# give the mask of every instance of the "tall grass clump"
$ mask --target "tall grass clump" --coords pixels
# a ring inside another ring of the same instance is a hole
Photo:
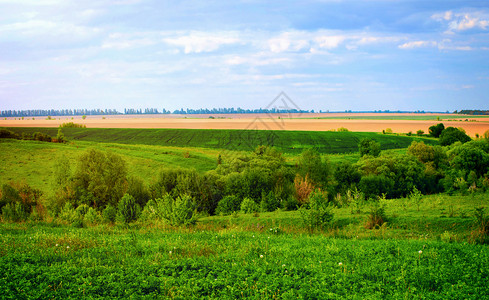
[[[475,223],[475,227],[471,234],[471,237],[474,242],[480,244],[487,244],[489,241],[489,216],[487,215],[484,207],[477,207],[479,208],[475,208],[475,210],[474,215],[476,220]]]

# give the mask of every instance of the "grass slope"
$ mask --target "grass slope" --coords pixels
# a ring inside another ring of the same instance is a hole
[[[85,141],[109,143],[133,144],[181,147],[196,147],[244,151],[254,150],[259,145],[273,146],[285,153],[300,153],[306,148],[315,148],[321,153],[350,153],[358,151],[358,142],[363,138],[371,138],[379,142],[383,150],[405,148],[410,145],[413,140],[421,140],[429,144],[437,144],[436,140],[426,138],[391,135],[386,135],[375,133],[352,132],[304,131],[276,131],[254,130],[216,130],[194,129],[130,129],[76,128],[63,128],[63,132],[68,140],[77,141]],[[42,132],[56,137],[58,128],[7,128],[20,134],[32,134],[36,132]]]
[[[217,165],[218,150],[197,148],[181,148],[144,145],[130,145],[107,143],[81,142],[62,144],[32,141],[8,140],[0,140],[0,185],[12,181],[20,181],[24,180],[30,185],[46,192],[50,190],[54,171],[55,162],[62,156],[68,158],[74,168],[80,155],[88,148],[95,148],[105,151],[109,150],[122,156],[127,164],[129,175],[137,176],[148,182],[155,176],[161,167],[192,167],[199,171],[213,170]]]

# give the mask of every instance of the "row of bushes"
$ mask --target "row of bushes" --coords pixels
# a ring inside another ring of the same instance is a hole
[[[60,127],[58,130],[57,136],[53,138],[49,135],[41,132],[36,132],[31,135],[23,133],[22,132],[22,136],[21,136],[14,132],[6,129],[0,129],[0,139],[3,138],[15,139],[28,140],[33,140],[37,141],[48,142],[65,143],[66,141],[64,134],[61,129]]]

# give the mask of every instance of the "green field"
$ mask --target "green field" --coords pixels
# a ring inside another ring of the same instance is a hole
[[[334,219],[323,228],[310,229],[306,226],[300,210],[247,213],[238,212],[226,216],[199,214],[196,224],[187,226],[171,226],[162,220],[141,218],[129,224],[104,222],[99,212],[98,221],[76,225],[59,216],[48,215],[41,221],[31,218],[19,223],[0,222],[0,299],[90,299],[94,298],[167,299],[233,299],[240,298],[265,299],[482,299],[489,294],[489,250],[486,245],[479,245],[481,236],[475,215],[476,208],[489,206],[489,193],[480,191],[471,193],[426,195],[419,198],[383,199],[371,202],[363,200],[349,202],[338,198],[331,210]],[[23,181],[44,192],[42,200],[53,196],[55,163],[63,157],[73,165],[77,164],[81,155],[91,148],[116,153],[126,162],[129,176],[137,176],[149,184],[163,167],[195,168],[200,174],[217,168],[219,154],[225,162],[262,144],[272,145],[284,153],[286,166],[294,168],[303,149],[314,147],[333,164],[344,161],[355,163],[360,159],[357,145],[360,138],[369,137],[378,141],[389,156],[404,153],[413,140],[436,145],[438,141],[433,139],[372,133],[328,132],[208,130],[138,129],[85,129],[63,128],[69,142],[65,144],[9,139],[0,139],[0,184]],[[385,208],[385,222],[369,230],[366,225],[376,203]],[[10,128],[22,135],[40,131],[56,136],[58,128]]]
[[[0,295],[3,299],[60,298],[116,298],[147,299],[161,298],[184,299],[193,298],[234,299],[239,298],[268,299],[272,298],[295,299],[476,299],[488,294],[489,252],[485,246],[427,240],[365,239],[336,239],[321,235],[277,233],[273,230],[244,231],[238,228],[225,229],[217,231],[196,228],[182,229],[148,228],[134,226],[130,229],[103,226],[78,229],[39,224],[33,226],[29,224],[0,225],[1,238],[0,251]]]
[[[151,145],[181,147],[193,147],[242,151],[252,151],[258,146],[263,145],[272,146],[285,153],[299,154],[306,148],[315,148],[321,153],[350,153],[358,151],[358,142],[363,138],[370,138],[378,141],[383,149],[396,149],[405,148],[410,145],[413,140],[421,140],[428,144],[437,144],[437,140],[412,136],[411,137],[385,134],[357,132],[283,131],[249,130],[215,130],[193,129],[130,129],[76,128],[63,128],[63,132],[69,141],[87,141],[101,143],[115,143],[137,145]],[[22,133],[31,135],[36,132],[42,132],[54,137],[57,135],[58,128],[7,128],[21,135]]]

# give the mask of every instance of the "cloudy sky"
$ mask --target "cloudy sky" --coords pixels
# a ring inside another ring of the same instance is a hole
[[[265,107],[283,90],[300,108],[337,111],[352,110],[405,110],[448,111],[463,109],[489,109],[489,2],[485,0],[419,0],[377,0],[225,1],[107,0],[0,0],[0,110],[13,109],[113,108],[117,109],[154,107],[160,109],[230,107],[255,108]]]

